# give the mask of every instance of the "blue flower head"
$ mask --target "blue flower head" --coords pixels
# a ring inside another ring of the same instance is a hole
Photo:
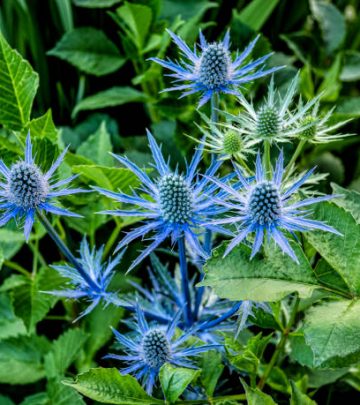
[[[116,294],[107,290],[114,274],[114,269],[120,262],[124,251],[120,252],[114,259],[107,262],[102,261],[104,246],[97,250],[94,247],[91,251],[85,237],[80,244],[80,256],[77,261],[82,270],[86,274],[86,279],[79,273],[76,267],[68,264],[51,266],[60,273],[64,277],[69,279],[69,283],[74,289],[58,291],[46,291],[46,293],[62,297],[77,299],[86,298],[91,304],[81,313],[77,320],[88,314],[102,301],[107,305],[113,303],[117,305],[122,305]]]
[[[176,366],[190,368],[195,368],[189,357],[196,356],[201,353],[220,347],[219,345],[186,346],[187,340],[191,336],[192,330],[185,333],[178,337],[175,336],[176,327],[180,316],[180,312],[174,315],[172,320],[167,326],[149,325],[141,309],[137,305],[136,312],[136,322],[130,324],[135,332],[124,335],[113,329],[116,340],[124,347],[126,355],[109,354],[104,357],[127,362],[129,366],[120,370],[121,374],[125,375],[130,373],[143,382],[147,392],[151,394],[157,377],[161,368],[166,362]]]
[[[199,178],[197,170],[202,154],[202,148],[197,149],[184,175],[170,169],[169,164],[165,162],[161,150],[149,130],[147,134],[150,147],[159,177],[153,180],[141,169],[127,158],[113,155],[119,162],[134,172],[143,184],[140,189],[141,195],[135,191],[131,196],[94,187],[101,193],[123,203],[137,206],[137,210],[125,210],[105,211],[105,213],[120,216],[129,216],[142,217],[146,219],[145,223],[129,232],[118,245],[117,249],[121,248],[137,238],[143,237],[151,231],[154,235],[152,243],[148,246],[130,266],[129,271],[138,264],[168,237],[172,238],[174,244],[180,237],[184,236],[190,248],[199,256],[204,257],[208,256],[198,240],[198,233],[202,232],[205,228],[224,233],[230,233],[222,227],[212,224],[204,225],[212,217],[223,211],[223,207],[215,206],[212,197],[216,193],[217,187],[206,177]],[[206,176],[212,176],[220,166],[221,162],[213,162],[206,172]]]
[[[265,231],[285,253],[298,263],[298,260],[289,242],[285,236],[284,231],[291,233],[318,229],[341,235],[334,228],[319,221],[308,219],[309,211],[301,208],[323,201],[328,201],[336,196],[328,195],[300,200],[294,200],[295,194],[311,175],[315,168],[310,170],[290,185],[283,183],[284,164],[283,159],[283,153],[281,152],[277,161],[275,170],[271,180],[267,179],[262,164],[260,154],[257,155],[256,164],[255,183],[250,183],[244,176],[236,165],[235,170],[243,186],[242,191],[237,191],[230,186],[216,179],[212,179],[217,185],[227,191],[230,198],[226,201],[218,201],[234,212],[234,216],[223,219],[215,220],[215,224],[233,223],[238,224],[238,233],[228,245],[224,257],[236,246],[242,242],[249,234],[256,233],[252,249],[251,258],[259,251],[262,245]]]
[[[200,52],[198,53],[195,45],[193,52],[181,38],[169,30],[167,30],[174,42],[179,48],[184,56],[187,60],[176,62],[154,58],[149,59],[174,72],[168,76],[174,77],[174,86],[163,91],[184,90],[182,97],[188,95],[199,92],[203,94],[199,103],[199,107],[205,104],[211,98],[214,93],[225,93],[239,95],[237,88],[243,84],[267,75],[282,68],[283,67],[277,67],[269,69],[264,69],[264,62],[273,54],[269,54],[248,63],[243,63],[251,53],[259,37],[256,37],[244,50],[241,54],[236,56],[235,60],[232,60],[230,49],[230,35],[228,30],[222,42],[215,43],[208,43],[200,30]],[[179,82],[185,82],[185,84],[179,84]]]
[[[32,152],[32,146],[29,132],[26,139],[25,159],[19,161],[8,168],[2,160],[0,160],[0,173],[5,177],[5,181],[0,182],[0,209],[5,211],[0,219],[0,226],[5,225],[11,218],[21,218],[25,220],[24,227],[24,232],[26,240],[28,241],[33,224],[36,210],[43,210],[54,214],[77,217],[81,216],[52,204],[52,200],[60,196],[68,195],[86,191],[81,189],[60,189],[60,187],[68,184],[77,176],[73,176],[61,181],[53,181],[52,176],[61,163],[66,153],[66,148],[47,172],[43,173],[39,167],[35,164]]]

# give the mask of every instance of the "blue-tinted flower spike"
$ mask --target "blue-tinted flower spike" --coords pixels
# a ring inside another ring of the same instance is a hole
[[[291,184],[283,184],[284,164],[282,151],[278,157],[272,180],[267,180],[261,160],[260,154],[257,155],[255,177],[253,184],[244,177],[239,168],[235,165],[237,175],[243,186],[243,190],[237,191],[230,186],[216,179],[212,179],[217,185],[227,191],[230,197],[227,201],[218,201],[233,211],[233,216],[223,219],[215,220],[215,224],[233,223],[238,224],[238,233],[229,244],[225,252],[225,256],[236,246],[242,242],[250,234],[255,233],[251,256],[252,259],[260,249],[266,232],[285,253],[298,263],[296,255],[283,231],[293,234],[297,231],[301,232],[316,229],[342,235],[332,227],[316,220],[309,219],[309,211],[301,209],[319,202],[333,199],[336,195],[328,195],[302,199],[294,198],[299,189],[313,173],[314,168],[305,173],[302,177]]]
[[[134,210],[124,210],[104,211],[108,214],[120,216],[132,216],[145,218],[145,222],[128,233],[118,245],[117,249],[124,247],[137,238],[143,238],[147,234],[153,234],[152,241],[148,247],[134,260],[128,271],[132,269],[163,242],[166,238],[171,237],[173,244],[184,235],[188,245],[198,256],[207,257],[207,255],[198,239],[199,234],[206,229],[229,234],[225,228],[209,223],[211,218],[222,212],[224,208],[215,205],[212,197],[218,191],[208,177],[214,175],[221,164],[219,161],[214,161],[203,177],[199,178],[197,170],[202,154],[202,147],[197,149],[190,164],[187,168],[186,173],[182,174],[171,170],[153,136],[148,130],[147,134],[150,147],[158,174],[157,178],[152,179],[136,165],[125,157],[113,155],[119,162],[135,173],[142,183],[139,193],[135,191],[130,195],[110,191],[94,187],[101,193],[121,203],[136,206]]]
[[[151,394],[160,370],[160,369],[166,362],[179,367],[195,368],[189,358],[212,349],[218,349],[221,345],[186,346],[187,340],[191,335],[191,331],[183,334],[179,337],[175,337],[176,328],[181,312],[176,313],[168,326],[149,325],[142,310],[137,306],[136,314],[137,318],[136,323],[131,324],[135,332],[128,335],[124,335],[113,329],[113,332],[118,343],[123,346],[126,354],[122,355],[110,354],[104,357],[108,358],[128,362],[128,367],[120,369],[121,375],[131,374],[139,380],[141,380],[148,394]]]
[[[80,275],[76,268],[68,264],[51,266],[56,270],[64,277],[68,279],[68,284],[74,288],[60,291],[44,291],[45,293],[71,299],[85,299],[91,303],[80,315],[75,321],[88,314],[102,301],[106,306],[112,303],[116,305],[121,305],[122,303],[117,297],[116,293],[108,291],[109,285],[114,275],[114,271],[120,262],[122,258],[124,251],[120,252],[114,259],[107,262],[102,261],[104,246],[97,250],[94,248],[91,250],[85,237],[81,243],[79,252],[81,254],[77,260],[80,266],[92,282],[91,284]]]
[[[179,62],[174,62],[170,60],[164,60],[157,58],[149,59],[174,72],[168,75],[174,79],[174,86],[163,91],[172,91],[177,90],[184,91],[182,97],[199,92],[203,94],[199,103],[199,107],[208,102],[214,93],[239,94],[239,87],[245,83],[249,82],[272,73],[283,67],[276,67],[268,69],[264,69],[264,64],[272,54],[268,54],[249,63],[245,63],[255,46],[260,36],[257,36],[233,61],[230,52],[230,34],[228,30],[222,42],[207,43],[207,41],[200,30],[200,51],[198,52],[195,45],[193,52],[181,38],[169,30],[167,31],[186,59]]]
[[[319,99],[319,96],[304,104],[300,100],[299,103],[294,105],[294,97],[296,93],[299,75],[297,74],[290,84],[284,96],[282,96],[275,88],[274,81],[272,77],[269,87],[267,96],[263,102],[257,108],[252,103],[247,101],[241,94],[238,99],[244,110],[237,115],[225,112],[224,114],[233,125],[234,131],[239,131],[241,135],[258,142],[266,141],[275,142],[287,142],[291,141],[300,134],[306,131],[312,131],[318,120],[304,120],[308,113],[315,106]]]
[[[34,221],[36,210],[43,210],[54,214],[67,216],[80,217],[79,215],[54,205],[52,201],[58,197],[87,191],[77,188],[76,189],[60,188],[70,183],[77,176],[73,176],[61,181],[52,180],[52,176],[61,163],[66,153],[66,148],[47,172],[43,173],[39,167],[35,164],[32,152],[32,145],[29,132],[26,139],[25,154],[25,159],[14,163],[9,169],[1,159],[0,162],[0,173],[6,179],[0,183],[0,209],[4,211],[0,219],[0,226],[5,225],[11,218],[19,218],[24,219],[24,232],[26,240],[28,241]]]

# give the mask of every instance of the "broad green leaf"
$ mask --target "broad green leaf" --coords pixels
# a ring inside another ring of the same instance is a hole
[[[252,388],[247,385],[242,379],[241,382],[244,387],[246,395],[247,403],[249,405],[276,405],[276,404],[272,398],[268,395],[264,393],[257,388]]]
[[[58,405],[86,405],[83,399],[79,393],[71,388],[62,384],[61,379],[56,379],[48,382],[47,387],[47,393],[51,404]]]
[[[167,401],[171,403],[176,401],[179,397],[185,390],[190,383],[199,376],[201,370],[196,370],[192,369],[175,367],[169,364],[165,363],[160,370],[159,376],[162,389],[165,397]]]
[[[225,244],[214,250],[211,257],[207,262],[205,266],[205,280],[200,285],[211,286],[220,297],[232,300],[277,301],[281,299],[287,295],[296,291],[304,298],[311,296],[312,292],[320,286],[304,254],[297,244],[293,243],[292,245],[300,263],[298,266],[292,259],[285,255],[278,249],[272,249],[267,257],[263,257],[259,254],[254,259],[250,260],[250,249],[244,245],[240,245],[237,247],[224,258]]]
[[[360,305],[360,301],[356,300],[342,300],[333,302],[326,302],[320,305],[312,307],[306,315],[303,329],[306,342],[313,352],[315,366],[341,367],[350,365],[360,360],[360,319],[359,315]]]
[[[204,353],[201,357],[201,372],[200,379],[202,384],[205,389],[206,393],[209,397],[212,397],[216,388],[219,379],[225,367],[222,360],[222,353],[212,350]]]
[[[17,337],[15,336],[26,334],[26,329],[24,325],[23,321],[15,316],[13,307],[11,301],[10,297],[5,293],[1,293],[0,296],[0,341],[12,337]]]
[[[345,21],[344,17],[338,9],[332,4],[322,0],[310,0],[310,5],[312,13],[314,17],[318,22],[322,32],[322,36],[327,50],[330,53],[339,48],[345,39],[346,31]]]
[[[264,3],[263,0],[253,0],[239,13],[238,14],[238,18],[245,24],[251,28],[255,31],[259,31],[268,19],[275,8],[279,2],[279,0],[269,0]]]
[[[0,229],[0,258],[3,254],[5,260],[11,259],[15,255],[25,242],[24,236],[23,232],[18,230],[14,224],[9,224],[5,227]]]
[[[304,393],[300,391],[300,390],[293,381],[290,381],[292,392],[290,401],[290,405],[316,405],[316,402],[311,399]]]
[[[76,116],[78,112],[88,110],[96,110],[104,108],[122,105],[127,103],[140,102],[146,102],[147,96],[143,93],[130,87],[113,87],[109,89],[88,97],[80,101],[75,107],[72,114],[74,116]]]
[[[29,396],[24,399],[24,401],[19,405],[48,405],[49,403],[49,398],[46,392],[41,392]]]
[[[121,0],[73,0],[73,2],[76,6],[90,8],[105,8],[110,7],[116,4],[121,2]]]
[[[335,110],[334,115],[340,119],[343,119],[356,118],[360,117],[360,97],[358,96],[356,97],[346,97],[340,98],[337,102],[337,107]]]
[[[110,154],[112,151],[112,146],[110,136],[107,130],[105,122],[102,122],[100,126],[96,132],[88,138],[79,146],[76,153],[87,158],[99,165],[108,166],[113,166],[114,160]]]
[[[360,79],[360,52],[356,51],[346,51],[344,55],[344,58],[343,65],[341,73],[340,78],[342,81],[349,82],[356,81]]]
[[[93,182],[100,187],[116,191],[119,190],[126,192],[130,191],[131,187],[136,187],[139,183],[138,179],[133,172],[126,168],[111,168],[102,166],[92,165],[78,165],[72,167],[74,173],[78,173],[84,178]]]
[[[42,361],[43,355],[49,348],[49,344],[44,338],[33,336],[29,337],[25,337],[13,338],[0,342],[0,383],[9,384],[31,384],[43,378],[45,374]]]
[[[52,111],[49,109],[45,114],[38,118],[31,120],[28,127],[30,131],[32,138],[46,138],[53,142],[56,142],[58,133],[52,118]]]
[[[117,9],[116,12],[124,24],[123,28],[126,33],[128,37],[140,51],[144,48],[146,39],[151,25],[152,17],[152,9],[144,5],[125,2],[125,4]]]
[[[97,306],[86,318],[85,329],[88,335],[88,339],[85,344],[85,362],[90,365],[93,357],[101,347],[102,347],[114,336],[110,328],[117,326],[124,313],[124,309],[119,307],[109,306],[105,308],[101,306]],[[103,324],[109,327],[104,328]]]
[[[338,54],[330,68],[326,71],[324,79],[318,89],[318,94],[322,93],[321,100],[332,102],[337,101],[338,97],[341,87],[341,83],[339,79],[342,63],[341,55]]]
[[[339,236],[332,233],[320,231],[306,233],[305,236],[310,243],[322,256],[341,276],[353,294],[360,295],[360,274],[358,270],[360,267],[360,255],[354,254],[360,250],[360,225],[357,224],[352,215],[334,204],[328,203],[317,204],[314,210],[313,218],[332,226],[345,236]]]
[[[58,297],[48,294],[43,293],[42,291],[48,291],[57,290],[63,287],[64,279],[54,270],[50,268],[42,268],[35,276],[26,280],[26,282],[13,290],[13,304],[16,315],[22,319],[27,329],[30,333],[33,331],[37,323],[45,317],[48,312],[55,304],[58,300]]]
[[[91,27],[78,28],[64,34],[64,35],[54,48],[47,53],[50,55],[55,56],[66,61],[86,73],[101,76],[111,73],[117,70],[125,63],[125,59],[120,54],[118,49],[112,41],[110,41],[102,31]]]
[[[360,193],[354,190],[348,190],[334,183],[331,184],[334,193],[342,196],[334,199],[333,203],[342,208],[347,212],[349,212],[353,217],[358,225],[360,225]]]
[[[68,368],[75,360],[88,337],[86,333],[79,329],[70,329],[53,342],[51,350],[46,356],[45,361],[46,372],[48,378],[55,378],[58,376],[62,376]]]
[[[3,36],[0,31],[0,89],[0,102],[1,106],[0,111],[0,123],[12,130],[21,130],[29,122],[32,105],[38,87],[39,81],[38,75],[33,70],[29,63],[23,59],[21,55],[10,47]]]
[[[74,382],[64,381],[64,384],[73,388],[82,394],[92,399],[102,403],[128,405],[142,405],[163,404],[163,401],[150,397],[143,389],[134,377],[127,375],[124,376],[120,374],[118,370],[114,368],[98,368],[96,369],[92,369],[85,373],[78,375]]]
[[[15,403],[8,397],[6,397],[0,394],[0,405],[15,405]]]

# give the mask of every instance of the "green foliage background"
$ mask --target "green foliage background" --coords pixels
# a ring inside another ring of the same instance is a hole
[[[305,100],[322,93],[322,107],[325,112],[334,107],[333,121],[350,118],[355,120],[345,128],[348,132],[359,133],[360,101],[360,1],[284,0],[219,1],[163,0],[122,1],[118,0],[3,0],[0,7],[0,156],[7,164],[23,153],[19,145],[30,128],[39,162],[47,168],[64,145],[71,144],[63,172],[80,173],[79,183],[126,191],[137,185],[137,178],[126,169],[117,167],[108,152],[126,153],[134,162],[150,162],[145,139],[145,128],[149,126],[175,164],[182,164],[184,156],[191,154],[192,142],[184,134],[199,136],[195,122],[200,122],[196,96],[178,100],[177,94],[159,92],[169,84],[160,67],[147,61],[150,56],[178,56],[164,28],[174,30],[190,44],[196,41],[200,27],[209,39],[217,40],[230,27],[233,49],[242,49],[259,31],[262,35],[253,57],[272,51],[271,65],[286,64],[286,68],[274,76],[279,89],[286,89],[297,70],[301,70],[299,91]],[[317,164],[320,172],[330,173],[321,186],[323,191],[341,193],[344,197],[333,204],[325,203],[316,208],[316,218],[327,221],[345,234],[345,239],[319,232],[305,235],[305,252],[297,252],[301,265],[296,267],[281,255],[274,254],[268,262],[261,258],[249,263],[247,248],[242,246],[219,265],[221,245],[208,263],[206,281],[220,296],[236,300],[245,299],[278,301],[297,290],[301,298],[297,329],[287,336],[285,351],[289,356],[280,360],[268,378],[265,393],[244,383],[248,403],[274,403],[311,404],[314,399],[317,403],[336,404],[345,397],[357,402],[360,398],[360,334],[359,330],[360,260],[360,144],[358,135],[346,141],[308,147],[299,158],[299,169],[305,169]],[[131,404],[162,403],[149,398],[133,378],[120,379],[116,370],[94,370],[74,380],[70,377],[98,366],[110,343],[110,325],[116,326],[123,315],[122,309],[100,308],[74,327],[71,322],[79,311],[78,304],[43,295],[41,291],[59,288],[64,281],[47,265],[61,258],[41,226],[37,226],[29,244],[25,246],[22,234],[14,224],[0,230],[0,405],[85,404],[81,392],[96,401]],[[83,234],[87,234],[92,244],[105,243],[105,253],[109,255],[123,228],[130,224],[129,220],[92,214],[111,207],[111,202],[95,195],[67,198],[64,204],[85,216],[83,220],[56,220],[54,226],[74,250]],[[237,371],[262,375],[274,340],[287,327],[280,310],[285,304],[273,304],[274,315],[256,319],[256,324],[266,331],[263,335],[244,336],[237,342],[227,336],[228,362]],[[200,379],[209,398],[213,398],[217,381],[206,375],[173,370],[169,367],[160,378],[167,400],[175,403],[191,380]],[[265,78],[245,88],[247,96],[258,100],[265,93],[267,82]],[[204,359],[206,366],[219,378],[224,369],[219,359]],[[129,289],[120,271],[114,282],[114,288]],[[239,403],[245,396],[232,399],[220,398],[212,403]],[[135,243],[127,253],[128,263],[135,256],[139,246]],[[228,111],[236,111],[236,103],[231,97],[225,99]],[[179,383],[175,388],[168,381],[174,375]],[[289,157],[294,148],[286,145],[286,152]]]

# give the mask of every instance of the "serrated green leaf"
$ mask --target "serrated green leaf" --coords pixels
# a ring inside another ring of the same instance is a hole
[[[138,49],[140,52],[144,47],[146,38],[148,34],[150,27],[152,19],[152,10],[145,5],[125,2],[125,4],[117,9],[116,12],[125,25],[123,28],[127,35]]]
[[[88,97],[80,101],[75,107],[73,111],[72,115],[75,116],[81,111],[102,109],[102,108],[118,106],[128,103],[139,102],[144,102],[147,100],[147,96],[143,93],[137,90],[130,87],[113,87],[109,89]]]
[[[124,376],[120,374],[118,370],[114,368],[110,369],[100,368],[92,369],[85,373],[78,375],[74,382],[64,381],[63,383],[73,388],[84,395],[92,399],[102,403],[128,405],[150,405],[163,404],[163,401],[150,397],[143,389],[134,377],[127,375]]]
[[[354,190],[348,190],[334,183],[331,184],[334,193],[342,196],[335,199],[334,198],[333,203],[342,208],[347,212],[348,212],[352,215],[356,222],[356,223],[360,225],[360,193]]]
[[[86,333],[79,329],[70,329],[61,335],[58,339],[53,342],[51,351],[45,356],[45,363],[46,373],[48,378],[55,378],[58,376],[62,376],[79,354],[79,352],[88,338]]]
[[[31,120],[28,127],[30,131],[32,139],[37,138],[46,138],[52,142],[56,142],[58,133],[52,118],[52,111],[49,109],[45,114],[38,118]]]
[[[29,123],[32,105],[38,87],[39,81],[38,75],[33,70],[29,63],[23,59],[21,55],[10,47],[3,36],[0,31],[0,86],[1,90],[0,95],[0,123],[6,127],[13,130],[20,130]]]
[[[31,333],[34,329],[37,323],[45,317],[48,312],[55,304],[59,298],[55,296],[44,293],[40,291],[49,291],[56,290],[63,286],[64,279],[54,270],[49,268],[42,268],[34,277],[27,279],[25,283],[13,289],[13,304],[16,315],[22,319],[28,331]]]
[[[43,338],[35,336],[28,337],[23,337],[13,338],[0,342],[0,383],[11,384],[29,384],[37,381],[43,378],[45,374],[42,361],[43,355],[49,348],[49,343]]]
[[[121,56],[117,47],[107,37],[101,30],[89,27],[81,27],[73,30],[64,34],[64,35],[54,48],[47,53],[50,55],[55,56],[66,61],[76,67],[83,72],[97,76],[105,75],[113,72],[117,70],[125,63],[125,59]]]
[[[175,367],[166,363],[161,367],[159,375],[160,381],[165,398],[170,402],[175,402],[184,391],[191,382],[198,377],[201,371],[192,369]]]
[[[124,192],[130,191],[131,187],[136,187],[139,183],[139,181],[133,172],[128,169],[124,168],[111,168],[102,166],[92,165],[78,165],[72,167],[74,173],[77,173],[89,180],[90,180],[100,187],[116,191],[116,190],[120,190]]]
[[[107,166],[113,166],[114,162],[113,158],[110,154],[112,151],[112,145],[110,135],[107,130],[105,122],[102,122],[98,129],[94,134],[89,137],[79,146],[76,153],[87,158],[98,165]]]
[[[326,302],[322,304],[311,308],[306,315],[305,321],[303,329],[306,342],[313,352],[314,358],[314,365],[317,367],[342,367],[347,366],[359,361],[360,357],[360,319],[359,315],[360,305],[360,301],[356,300],[342,300],[334,302]]]
[[[214,250],[210,259],[206,262],[205,269],[206,274],[205,279],[200,285],[211,286],[220,297],[232,300],[277,301],[291,293],[297,291],[301,297],[309,297],[315,289],[320,287],[320,286],[304,254],[297,244],[292,244],[300,263],[298,266],[292,259],[285,255],[278,249],[272,249],[268,257],[262,257],[258,255],[250,261],[249,259],[251,250],[246,245],[240,245],[231,252],[224,258],[225,244]]]
[[[296,385],[294,381],[290,381],[292,392],[291,394],[290,405],[316,405],[316,402],[309,398],[305,393],[301,392],[299,388]]]
[[[360,274],[358,270],[360,266],[360,255],[354,253],[360,251],[360,227],[356,222],[350,213],[332,203],[322,203],[315,206],[313,218],[332,226],[345,236],[342,237],[331,233],[320,231],[306,233],[305,236],[310,243],[337,272],[348,286],[351,292],[356,295],[360,294]]]

